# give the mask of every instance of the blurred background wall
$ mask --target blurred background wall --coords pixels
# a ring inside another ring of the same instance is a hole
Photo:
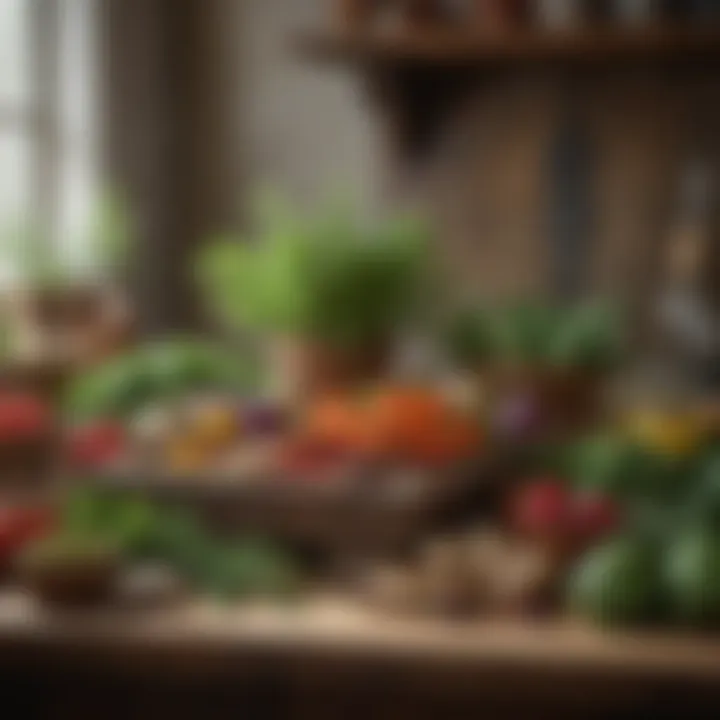
[[[83,223],[101,189],[108,183],[119,186],[127,196],[139,234],[132,281],[145,330],[184,328],[201,322],[189,272],[195,247],[207,236],[246,221],[252,194],[270,186],[305,202],[348,196],[363,210],[374,211],[403,202],[426,208],[437,229],[439,245],[459,293],[490,295],[535,291],[577,292],[596,289],[629,298],[640,309],[663,287],[671,228],[683,211],[683,188],[699,166],[717,187],[720,88],[715,67],[698,65],[691,72],[651,64],[575,73],[572,67],[538,68],[526,64],[517,71],[479,72],[450,114],[440,123],[432,146],[420,156],[408,152],[399,136],[398,102],[376,74],[354,72],[350,67],[313,64],[299,54],[292,41],[299,30],[328,27],[329,0],[0,0],[0,53],[0,213],[4,220],[24,212],[40,219],[50,242],[64,245],[71,262],[83,260]],[[699,220],[705,234],[717,236],[717,205]],[[439,72],[436,85],[452,78]]]
[[[378,178],[382,168],[380,138],[363,96],[349,71],[320,70],[312,65],[300,62],[292,50],[292,38],[299,28],[323,27],[327,23],[328,3],[316,0],[245,0],[239,21],[238,36],[243,45],[242,90],[238,96],[245,127],[247,176],[253,185],[271,185],[301,199],[322,200],[332,191],[349,197],[362,208],[372,208],[378,200]]]

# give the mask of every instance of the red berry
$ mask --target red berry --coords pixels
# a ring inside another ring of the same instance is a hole
[[[21,509],[19,520],[18,520],[22,533],[26,540],[33,540],[42,537],[47,534],[53,529],[56,520],[55,515],[52,510],[46,507],[29,507]]]
[[[599,539],[611,532],[618,526],[620,519],[620,510],[614,500],[604,495],[595,493],[582,493],[573,497],[571,507],[571,519],[573,531],[577,538],[584,541],[591,541]]]
[[[49,430],[51,413],[49,407],[41,400],[33,395],[16,391],[0,393],[0,439],[16,441],[27,440],[41,436]]]
[[[118,458],[122,452],[125,446],[126,437],[124,427],[114,422],[98,422],[74,430],[70,437],[69,444],[69,452],[71,460],[78,465],[86,467],[95,467],[102,466]]]
[[[533,536],[544,536],[561,534],[567,531],[570,517],[570,494],[562,483],[554,479],[539,479],[523,487],[515,497],[511,506],[511,521],[515,529],[522,534]]]
[[[54,516],[49,509],[40,507],[21,507],[5,506],[0,509],[0,557],[3,561],[7,562],[28,543],[47,535],[54,525]]]

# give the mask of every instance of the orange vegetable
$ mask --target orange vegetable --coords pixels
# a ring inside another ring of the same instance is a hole
[[[366,427],[360,408],[353,398],[338,395],[325,397],[313,404],[307,414],[301,430],[301,434],[317,442],[331,444],[344,449],[353,450],[363,446]]]
[[[374,449],[383,452],[402,455],[411,454],[420,446],[433,441],[433,436],[442,431],[448,418],[448,408],[443,399],[428,390],[404,389],[395,389],[380,393],[369,401],[367,407],[367,420]]]
[[[431,463],[446,463],[466,457],[479,450],[482,438],[478,425],[451,405],[436,391],[420,388],[393,388],[360,398],[337,396],[317,402],[309,412],[304,429],[308,436],[319,441],[333,444],[347,450],[384,457],[392,457]]]

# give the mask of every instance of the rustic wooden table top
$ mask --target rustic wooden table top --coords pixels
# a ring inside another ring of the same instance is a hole
[[[113,659],[159,671],[168,669],[198,671],[222,665],[227,670],[227,659],[256,653],[285,658],[332,658],[334,663],[381,659],[403,665],[443,665],[476,670],[495,668],[596,675],[682,680],[687,679],[710,683],[720,682],[720,639],[664,634],[636,634],[604,633],[564,621],[514,621],[484,620],[458,623],[385,617],[339,599],[319,596],[293,607],[245,606],[226,607],[196,601],[171,608],[144,610],[123,608],[66,615],[47,610],[17,592],[0,594],[0,661],[13,657],[5,650],[83,652],[100,662]]]

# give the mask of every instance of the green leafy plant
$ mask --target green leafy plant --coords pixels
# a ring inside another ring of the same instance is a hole
[[[97,418],[126,418],[147,405],[175,398],[193,392],[220,390],[235,392],[249,391],[253,383],[253,373],[250,364],[236,358],[234,354],[214,345],[190,339],[177,339],[157,342],[140,348],[110,361],[97,369],[78,378],[69,388],[66,409],[73,418],[81,420]]]
[[[445,338],[450,355],[464,366],[469,367],[477,367],[493,358],[495,351],[495,344],[486,311],[481,309],[466,309],[450,319]]]
[[[300,584],[299,568],[290,556],[274,543],[253,537],[222,540],[212,535],[192,513],[180,509],[157,506],[141,499],[108,494],[91,488],[82,488],[71,494],[65,505],[58,537],[70,539],[80,547],[116,547],[125,557],[154,559],[168,564],[200,590],[228,600],[251,596],[285,598],[294,595]]]
[[[589,302],[570,307],[561,312],[559,321],[551,331],[548,352],[548,359],[551,364],[562,367],[577,367],[589,370],[602,370],[615,367],[622,358],[623,348],[622,324],[617,310],[610,304],[602,302]]]
[[[587,302],[565,307],[539,301],[524,301],[493,308],[476,308],[459,313],[451,320],[448,344],[453,357],[464,365],[490,362],[503,365],[594,370],[599,371],[612,367],[620,360],[622,353],[621,323],[617,312],[609,304],[598,302]]]
[[[347,212],[331,211],[309,216],[290,213],[285,206],[272,204],[261,219],[260,236],[253,241],[241,242],[233,238],[221,238],[206,245],[198,259],[197,274],[211,308],[230,326],[237,329],[257,329],[310,338],[331,344],[354,346],[387,337],[412,316],[422,300],[423,285],[428,265],[428,234],[424,224],[412,218],[396,218],[374,225],[364,225]]]
[[[495,342],[497,355],[504,363],[527,366],[547,364],[553,336],[562,321],[562,311],[548,303],[523,301],[513,303],[499,311],[491,320],[491,329]]]

